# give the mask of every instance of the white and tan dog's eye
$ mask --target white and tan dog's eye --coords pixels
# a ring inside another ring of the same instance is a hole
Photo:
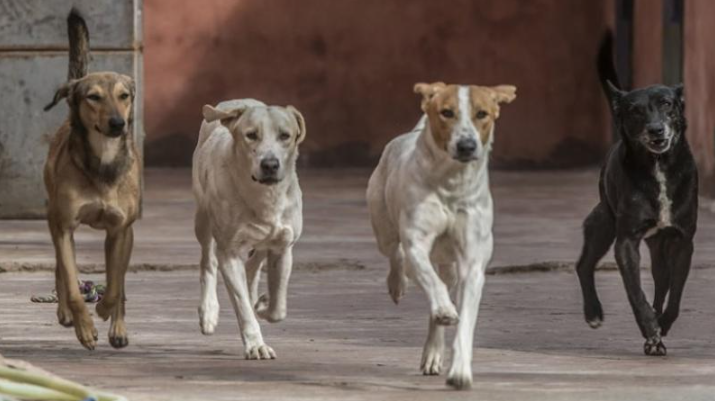
[[[286,141],[290,139],[291,135],[289,133],[285,132],[281,132],[279,135],[279,139],[282,141]]]
[[[258,135],[256,131],[250,131],[245,134],[245,135],[248,140],[254,141],[258,139]]]
[[[455,117],[455,115],[453,111],[449,109],[444,109],[440,111],[440,114],[445,118],[446,118],[450,119]]]
[[[99,95],[95,94],[89,94],[86,98],[92,101],[100,101],[101,99],[101,97]]]
[[[481,110],[477,112],[475,116],[476,119],[483,119],[488,116],[488,113],[486,111],[482,110]]]
[[[120,100],[127,100],[129,98],[129,94],[127,93],[122,93],[119,97]]]

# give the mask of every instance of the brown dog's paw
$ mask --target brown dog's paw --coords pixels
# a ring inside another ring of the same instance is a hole
[[[111,346],[116,349],[120,349],[125,347],[129,345],[129,341],[127,336],[126,335],[122,336],[113,336],[109,335],[109,341]]]
[[[118,349],[126,347],[129,343],[127,331],[124,325],[123,320],[122,321],[114,322],[111,324],[109,332],[109,343],[113,348]]]
[[[71,327],[74,325],[71,311],[67,308],[60,305],[58,306],[57,315],[59,324],[67,328]]]
[[[78,339],[83,346],[89,350],[95,350],[98,338],[98,333],[91,319],[88,315],[86,319],[76,319],[75,329],[76,335]]]

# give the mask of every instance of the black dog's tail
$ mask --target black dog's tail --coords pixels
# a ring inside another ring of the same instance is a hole
[[[68,80],[81,78],[87,75],[89,52],[89,34],[86,22],[78,10],[73,7],[67,19],[69,43],[69,63]]]
[[[599,48],[597,59],[597,66],[599,78],[602,88],[606,96],[610,101],[610,91],[607,83],[609,82],[618,89],[623,89],[618,78],[613,55],[613,35],[610,29],[604,35]]]

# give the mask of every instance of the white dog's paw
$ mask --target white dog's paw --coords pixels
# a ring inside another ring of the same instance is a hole
[[[255,312],[258,317],[267,321],[271,323],[279,322],[285,319],[286,315],[286,311],[275,308],[271,311],[269,296],[266,294],[262,294],[259,298],[254,307]]]
[[[202,334],[207,335],[213,334],[218,324],[219,318],[219,307],[218,303],[205,303],[207,304],[202,304],[199,308],[200,325]]]
[[[408,284],[408,278],[403,274],[390,269],[387,279],[388,292],[394,303],[397,305],[406,292]]]
[[[447,306],[443,306],[439,308],[433,313],[432,318],[437,325],[445,325],[443,326],[456,325],[459,321],[459,316],[454,305],[450,302]]]
[[[471,388],[472,382],[472,375],[471,368],[470,364],[460,362],[455,360],[453,363],[447,378],[446,384],[458,390],[466,390]]]
[[[443,360],[443,350],[439,349],[435,347],[424,347],[420,368],[424,376],[425,375],[439,375],[441,372]]]
[[[262,360],[275,359],[276,355],[275,351],[270,347],[265,344],[259,344],[252,346],[247,346],[245,353],[245,359],[250,360]]]

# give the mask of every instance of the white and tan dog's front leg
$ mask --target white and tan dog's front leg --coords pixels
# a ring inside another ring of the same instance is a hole
[[[241,336],[244,346],[246,359],[275,359],[276,355],[273,349],[264,343],[260,327],[256,318],[250,296],[247,280],[244,261],[240,257],[240,252],[219,246],[217,247],[218,265],[223,275],[226,286],[238,320]]]
[[[263,294],[256,305],[256,312],[260,318],[264,319],[270,322],[278,322],[285,319],[287,312],[287,293],[289,281],[292,270],[292,246],[288,246],[282,253],[277,253],[273,251],[268,253],[268,295]]]
[[[448,289],[444,282],[440,279],[430,260],[430,254],[436,235],[435,230],[426,230],[418,228],[408,228],[403,230],[402,243],[409,273],[414,280],[426,293],[430,306],[431,319],[438,325],[452,325],[457,323],[459,319],[456,309],[450,298]]]
[[[458,292],[458,303],[460,311],[460,318],[453,344],[453,357],[447,380],[447,384],[457,389],[467,389],[471,387],[472,381],[472,373],[471,364],[472,360],[474,335],[485,279],[485,271],[488,263],[491,258],[492,248],[491,237],[487,243],[477,247],[474,258],[467,258],[465,262],[459,262],[458,270],[460,277]]]

